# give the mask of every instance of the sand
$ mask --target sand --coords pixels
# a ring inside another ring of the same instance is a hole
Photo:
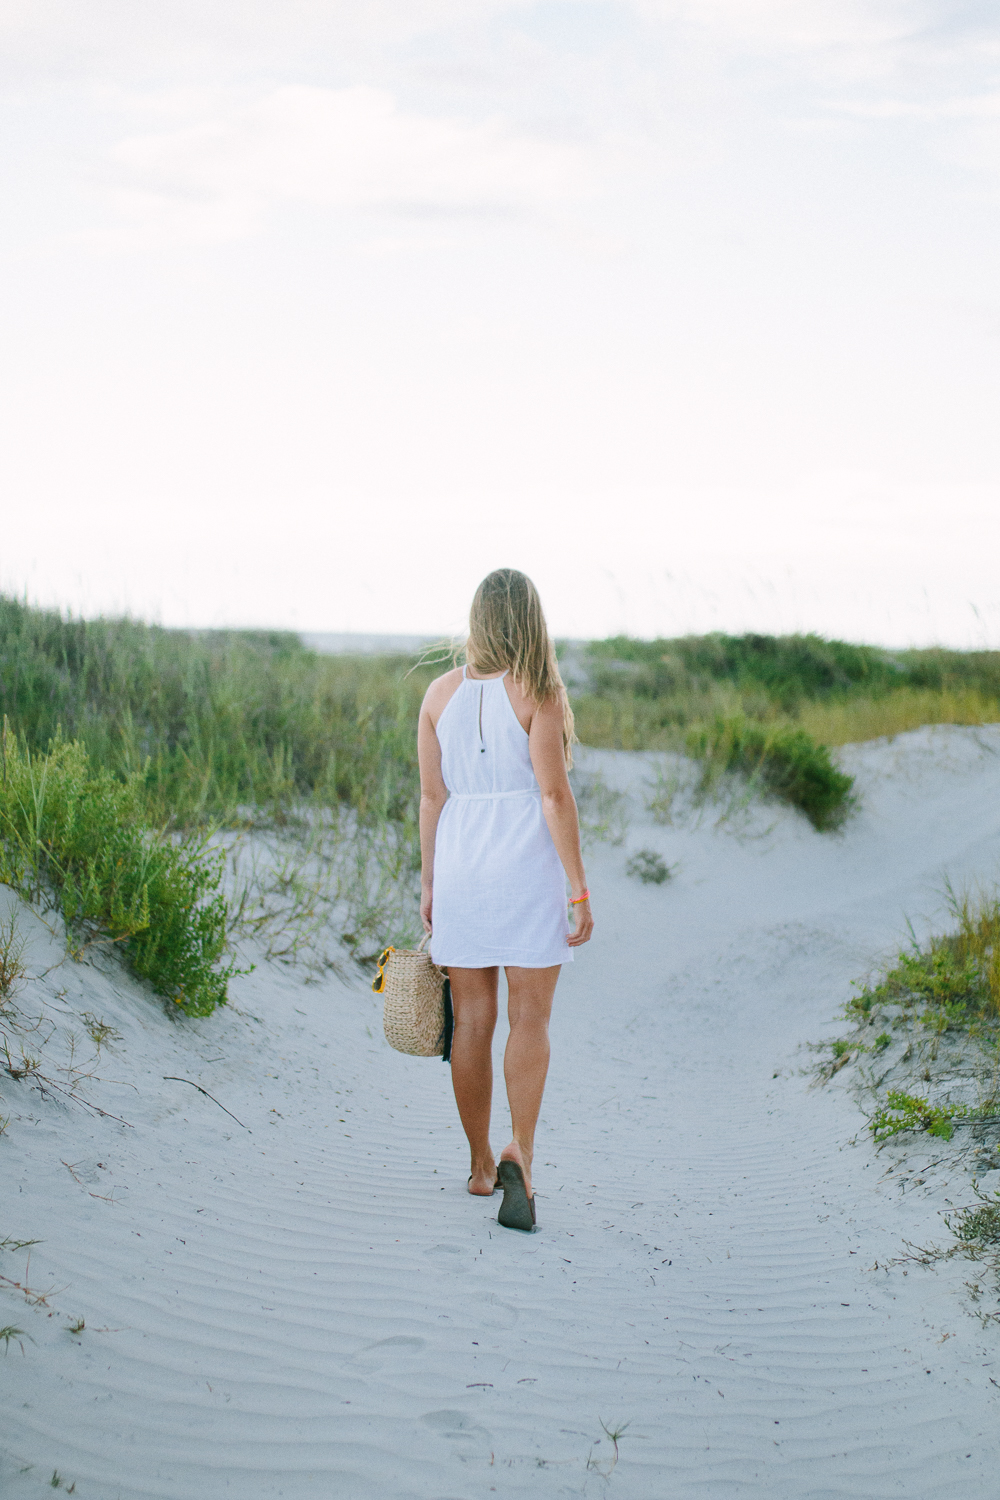
[[[628,842],[589,854],[598,936],[560,980],[553,1031],[553,1062],[538,1143],[539,1232],[529,1237],[498,1229],[493,1201],[466,1195],[467,1159],[443,1063],[397,1056],[380,1039],[378,1003],[362,981],[303,984],[298,971],[268,964],[233,984],[233,1008],[196,1023],[176,1018],[122,972],[66,962],[21,992],[25,1009],[43,996],[57,1025],[46,1067],[87,1010],[117,1027],[86,1096],[128,1126],[4,1078],[6,1134],[0,1142],[0,1237],[35,1238],[29,1284],[52,1294],[47,1308],[0,1291],[0,1319],[26,1331],[0,1360],[3,1496],[48,1495],[53,1473],[82,1500],[381,1497],[391,1500],[585,1495],[672,1500],[995,1497],[1000,1331],[971,1315],[964,1264],[873,1270],[911,1241],[948,1240],[939,1213],[970,1196],[966,1177],[942,1171],[903,1193],[871,1144],[845,1078],[814,1087],[808,1043],[844,1030],[835,1018],[855,979],[903,940],[907,915],[922,932],[941,920],[941,880],[995,876],[1000,832],[1000,729],[923,731],[844,753],[864,800],[842,837],[821,836],[786,808],[756,808],[736,827],[658,827],[642,814],[643,757],[592,752],[587,762],[634,793]],[[678,871],[665,886],[641,886],[623,873],[630,850],[656,848]],[[60,947],[36,923],[32,964],[58,960]],[[26,1252],[6,1252],[0,1271],[24,1281]],[[164,1074],[200,1083],[218,1103]],[[494,1143],[507,1139],[498,1099]]]

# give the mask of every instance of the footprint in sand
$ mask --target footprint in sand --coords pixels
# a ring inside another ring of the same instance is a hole
[[[445,1439],[468,1442],[473,1441],[492,1442],[489,1432],[468,1416],[458,1411],[445,1409],[424,1414],[420,1420],[437,1432]]]
[[[379,1370],[387,1365],[398,1366],[401,1359],[417,1354],[424,1346],[426,1341],[420,1337],[395,1336],[374,1343],[362,1349],[350,1359],[349,1363],[371,1371]]]

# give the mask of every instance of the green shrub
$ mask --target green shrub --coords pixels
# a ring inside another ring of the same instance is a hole
[[[852,778],[836,769],[826,746],[818,745],[805,732],[783,724],[757,724],[738,715],[726,718],[718,716],[710,726],[692,731],[688,737],[688,752],[704,762],[706,780],[722,771],[738,771],[758,779],[770,793],[800,808],[819,831],[838,827],[851,807]]]
[[[979,1192],[977,1205],[964,1210],[953,1218],[946,1216],[946,1223],[963,1244],[986,1248],[1000,1246],[1000,1194],[989,1198]]]
[[[953,1133],[953,1119],[966,1116],[968,1110],[963,1106],[933,1106],[926,1100],[898,1090],[890,1090],[887,1095],[886,1105],[878,1108],[869,1121],[869,1128],[876,1141],[884,1141],[904,1131],[923,1130],[933,1136],[950,1140]]]
[[[139,771],[121,781],[106,770],[91,768],[84,746],[56,739],[47,755],[32,757],[3,727],[0,791],[0,881],[36,900],[44,889],[55,897],[70,930],[105,937],[121,947],[133,971],[190,1015],[206,1015],[226,1000],[227,982],[236,969],[222,961],[227,948],[227,908],[221,889],[223,854],[207,850],[203,840],[177,844],[145,825],[143,775]]]

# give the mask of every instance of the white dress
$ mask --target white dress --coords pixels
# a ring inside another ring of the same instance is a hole
[[[450,794],[438,822],[434,861],[431,953],[436,964],[473,968],[501,965],[540,968],[569,962],[566,877],[542,811],[541,794],[529,756],[528,737],[515,714],[502,677],[488,680],[468,679],[463,668],[463,680],[444,709],[437,724],[443,777]]]

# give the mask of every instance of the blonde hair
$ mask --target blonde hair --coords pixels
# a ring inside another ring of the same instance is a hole
[[[469,633],[465,648],[466,660],[482,676],[508,669],[513,680],[525,695],[537,705],[553,700],[561,703],[563,720],[563,746],[567,768],[572,768],[572,745],[575,740],[574,717],[558,667],[554,645],[549,635],[539,595],[532,581],[516,569],[502,568],[491,572],[477,588],[470,611]]]

